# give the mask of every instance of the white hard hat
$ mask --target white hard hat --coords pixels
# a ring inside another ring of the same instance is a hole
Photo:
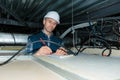
[[[59,25],[60,21],[60,17],[59,14],[55,11],[51,11],[47,13],[44,17],[45,18],[51,18],[55,20]]]

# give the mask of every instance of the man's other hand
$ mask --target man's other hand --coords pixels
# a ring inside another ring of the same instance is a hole
[[[33,55],[37,56],[44,55],[48,55],[52,54],[52,50],[47,46],[43,46]]]
[[[56,50],[55,54],[60,55],[67,55],[67,50],[62,47],[60,47],[60,48]]]

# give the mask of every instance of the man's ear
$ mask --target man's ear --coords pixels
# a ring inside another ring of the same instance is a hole
[[[45,19],[43,19],[43,24],[45,24]]]

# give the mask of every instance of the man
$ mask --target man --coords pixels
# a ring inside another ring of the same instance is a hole
[[[47,13],[44,17],[43,21],[43,25],[44,25],[42,30],[40,31],[41,32],[35,35],[29,36],[28,39],[29,44],[28,47],[29,51],[28,49],[29,53],[31,51],[36,54],[33,54],[38,56],[41,55],[49,55],[53,53],[57,54],[58,55],[65,55],[67,54],[64,48],[63,48],[59,46],[57,46],[59,45],[61,45],[62,41],[62,40],[53,35],[53,31],[60,22],[60,18],[59,14],[55,11],[51,11]],[[51,42],[55,42],[55,43],[59,44],[57,45],[55,45],[57,44],[51,43]],[[36,43],[34,42],[37,41]],[[51,41],[50,43],[49,41],[50,41]]]

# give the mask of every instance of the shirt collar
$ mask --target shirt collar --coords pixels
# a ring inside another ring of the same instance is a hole
[[[53,31],[50,36],[46,35],[44,31],[42,28],[42,31],[44,34],[45,35],[50,38],[52,35],[53,37]]]

